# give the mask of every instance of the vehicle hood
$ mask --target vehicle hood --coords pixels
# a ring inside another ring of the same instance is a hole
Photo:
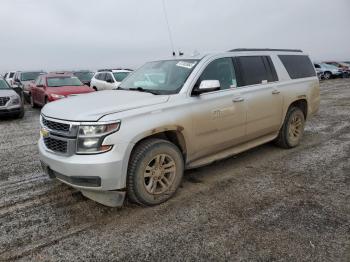
[[[0,97],[6,97],[16,95],[18,94],[13,90],[11,89],[0,89]]]
[[[48,117],[64,120],[75,121],[97,121],[104,116],[110,114],[134,109],[168,102],[169,96],[165,95],[164,96],[156,95],[134,91],[110,90],[106,91],[100,91],[92,93],[70,97],[49,103],[42,109],[42,114]]]
[[[47,88],[47,92],[50,94],[55,94],[62,95],[66,96],[74,94],[79,94],[84,93],[93,92],[95,91],[91,88],[87,86],[63,86],[61,87],[49,87]]]

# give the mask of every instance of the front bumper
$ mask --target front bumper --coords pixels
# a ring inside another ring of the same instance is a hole
[[[0,107],[0,116],[16,115],[21,113],[23,109],[21,106],[13,106],[11,107]]]
[[[126,144],[118,144],[110,151],[102,154],[88,155],[79,155],[65,156],[47,151],[42,138],[39,141],[39,153],[42,164],[46,173],[53,178],[55,178],[71,186],[80,190],[97,191],[101,191],[120,190],[125,188],[127,168],[127,162],[124,157],[128,147]]]

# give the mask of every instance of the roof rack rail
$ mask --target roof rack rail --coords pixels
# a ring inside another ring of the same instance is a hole
[[[239,48],[235,49],[229,50],[229,52],[233,52],[250,51],[273,51],[290,52],[302,52],[302,50],[298,49],[278,49],[262,48]]]

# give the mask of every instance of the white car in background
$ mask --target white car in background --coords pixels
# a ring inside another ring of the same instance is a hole
[[[118,88],[119,84],[132,72],[132,70],[126,69],[105,69],[97,71],[91,80],[90,87],[96,90],[96,91],[105,90],[109,90],[113,89]]]
[[[16,72],[17,71],[11,71],[7,72],[4,76],[4,78],[9,85],[12,86],[14,77]]]

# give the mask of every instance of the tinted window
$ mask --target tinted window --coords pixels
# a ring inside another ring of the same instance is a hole
[[[264,81],[271,82],[277,81],[278,79],[275,69],[270,57],[266,56],[243,56],[235,58],[237,66],[238,64],[240,75],[239,86],[251,85],[260,84]]]
[[[106,73],[105,80],[106,81],[110,81],[114,82],[114,81],[111,74],[110,73]]]
[[[100,80],[101,74],[102,73],[97,73],[94,78]]]
[[[12,72],[9,74],[9,78],[13,78],[14,74],[14,72]]]
[[[279,57],[286,69],[291,79],[295,79],[315,76],[315,71],[313,66],[308,56],[300,55],[279,55]]]
[[[98,76],[98,80],[103,80],[104,82],[106,75],[106,73],[100,73]]]
[[[219,80],[220,82],[220,89],[222,90],[237,87],[236,76],[234,68],[232,63],[232,59],[230,58],[220,58],[210,63],[205,69],[200,77],[198,83],[197,81],[197,86],[199,86],[201,81],[206,80]]]
[[[314,64],[315,68],[321,68],[320,65],[316,64]]]

